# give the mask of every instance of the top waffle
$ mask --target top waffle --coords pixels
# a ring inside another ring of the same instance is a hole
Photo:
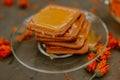
[[[36,39],[43,42],[48,41],[71,41],[75,40],[75,39],[77,36],[80,30],[82,29],[84,21],[85,21],[85,16],[82,12],[79,17],[71,26],[65,33],[64,35],[60,36],[53,37],[48,35],[43,34],[38,32],[35,32],[36,36],[37,36]]]
[[[28,29],[30,29],[34,31],[39,32],[43,34],[45,34],[53,36],[59,36],[65,34],[65,33],[71,26],[76,20],[80,15],[80,11],[78,9],[65,7],[56,5],[49,5],[47,6],[37,13],[30,21],[27,26],[28,26]]]

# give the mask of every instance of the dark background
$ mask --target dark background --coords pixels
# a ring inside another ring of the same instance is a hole
[[[8,7],[3,6],[1,0],[0,1],[0,14],[4,15],[4,18],[2,19],[0,19],[0,37],[2,37],[6,39],[10,40],[11,32],[12,34],[11,29],[12,27],[16,26],[16,27],[24,21],[24,19],[30,16],[35,13],[44,6],[48,4],[57,4],[69,6],[73,7],[77,7],[88,11],[91,11],[91,8],[96,8],[96,12],[95,14],[101,18],[106,24],[109,30],[110,31],[114,33],[112,34],[120,39],[120,23],[116,22],[111,16],[108,9],[108,6],[105,5],[103,1],[104,0],[100,0],[100,2],[98,3],[93,2],[93,0],[57,0],[53,1],[41,0],[29,0],[30,4],[30,8],[28,9],[22,9],[18,8],[17,2],[19,1],[15,0],[15,2],[14,6],[10,8]],[[37,72],[30,70],[23,66],[11,55],[11,56],[6,59],[2,60],[0,60],[0,80],[66,80],[64,74],[49,74]],[[111,58],[109,59],[110,69],[108,73],[104,76],[100,78],[96,78],[93,80],[120,80],[120,50],[118,49],[113,49],[111,53]],[[82,69],[72,72],[69,73],[71,76],[73,80],[89,80],[87,79],[93,75],[89,73],[84,69]],[[36,4],[40,5],[35,8],[34,9],[33,8],[35,4]],[[20,15],[21,14],[23,15]]]

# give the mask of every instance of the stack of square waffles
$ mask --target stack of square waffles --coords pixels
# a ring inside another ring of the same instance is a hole
[[[41,10],[31,19],[27,25],[27,28],[35,33],[36,39],[36,40],[41,42],[45,44],[46,46],[46,52],[50,54],[83,54],[87,52],[88,50],[88,37],[90,30],[91,26],[89,21],[87,21],[85,15],[80,10],[75,8],[71,8],[55,5],[49,5],[47,6]]]

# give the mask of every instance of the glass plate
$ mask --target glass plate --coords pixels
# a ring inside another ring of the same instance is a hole
[[[103,21],[93,14],[89,12],[85,11],[83,11],[86,15],[86,19],[90,21],[92,25],[92,30],[95,32],[96,36],[102,36],[102,39],[99,41],[105,45],[103,49],[102,49],[100,54],[99,54],[92,60],[88,62],[87,59],[87,54],[81,55],[60,55],[64,57],[60,58],[57,58],[51,59],[48,54],[48,56],[42,52],[41,51],[41,50],[45,51],[44,50],[40,44],[41,43],[39,43],[35,40],[35,36],[33,36],[28,39],[21,42],[19,42],[17,41],[17,37],[24,33],[26,30],[26,24],[30,19],[31,17],[25,20],[22,25],[19,26],[19,28],[16,33],[13,34],[11,39],[12,47],[13,54],[18,61],[23,65],[28,68],[39,72],[52,73],[62,73],[74,71],[82,68],[87,66],[90,63],[99,57],[102,53],[106,47],[108,42],[108,38],[107,33],[108,35],[108,30],[106,26]],[[54,56],[56,56],[55,54]]]

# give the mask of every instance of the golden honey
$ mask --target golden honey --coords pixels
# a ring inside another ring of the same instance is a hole
[[[64,25],[70,20],[73,15],[73,12],[63,9],[51,7],[49,8],[47,8],[43,10],[36,14],[34,18],[33,19],[34,23],[40,26],[50,28],[55,29],[55,30],[60,28]]]

